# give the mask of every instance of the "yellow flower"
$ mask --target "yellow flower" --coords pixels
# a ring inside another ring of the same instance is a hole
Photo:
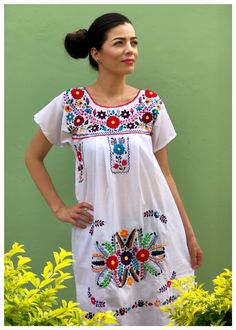
[[[69,106],[65,106],[64,109],[66,112],[71,112],[72,110]]]
[[[160,300],[156,300],[154,303],[155,306],[160,307],[161,303],[161,301]]]
[[[131,277],[129,277],[127,281],[127,283],[128,285],[132,285],[133,281]]]
[[[83,103],[81,99],[79,100],[78,100],[77,105],[78,107],[82,107],[81,106]]]

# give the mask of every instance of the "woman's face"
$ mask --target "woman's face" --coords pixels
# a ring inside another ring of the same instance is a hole
[[[99,67],[99,71],[104,70],[114,74],[129,74],[133,72],[138,55],[137,40],[134,29],[132,25],[128,23],[124,23],[108,31],[106,40],[103,45],[100,51],[97,52],[97,58]]]

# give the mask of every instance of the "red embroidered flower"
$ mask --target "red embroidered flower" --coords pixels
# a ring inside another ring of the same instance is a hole
[[[168,281],[167,283],[167,287],[170,287],[171,285],[171,281]]]
[[[158,95],[156,93],[150,90],[145,90],[145,96],[149,98],[155,97]]]
[[[114,129],[118,127],[120,123],[120,121],[118,117],[114,116],[110,116],[107,120],[107,121],[106,123],[109,128],[113,128]]]
[[[119,164],[115,163],[113,166],[114,169],[118,169],[119,168]]]
[[[122,162],[121,162],[123,166],[126,166],[127,164],[127,160],[122,160]]]
[[[77,151],[77,157],[80,162],[82,159],[82,153],[79,151]]]
[[[118,267],[118,260],[116,256],[113,255],[111,256],[107,259],[106,264],[109,269],[114,270]]]
[[[149,256],[149,251],[145,249],[141,249],[136,255],[136,259],[139,261],[143,262],[147,260],[148,260]]]
[[[80,89],[74,89],[70,91],[72,92],[71,93],[74,99],[79,99],[83,97],[84,93],[84,91]]]
[[[75,126],[79,126],[83,124],[84,120],[84,118],[82,116],[78,115],[74,120],[74,124]]]
[[[142,120],[144,123],[148,123],[151,122],[152,118],[152,114],[148,112],[144,113],[144,115],[142,116]]]
[[[91,303],[94,304],[96,303],[96,299],[93,297],[91,297]]]

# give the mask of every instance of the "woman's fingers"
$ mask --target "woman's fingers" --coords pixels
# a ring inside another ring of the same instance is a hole
[[[70,207],[65,206],[59,209],[56,215],[58,219],[64,222],[67,222],[79,228],[85,229],[89,224],[92,224],[94,216],[89,212],[87,211],[89,210],[93,211],[93,206],[89,203],[85,202],[81,202],[83,203],[76,204]]]
[[[93,211],[94,209],[92,204],[85,202],[83,202],[76,205],[80,208],[85,208],[89,209]]]

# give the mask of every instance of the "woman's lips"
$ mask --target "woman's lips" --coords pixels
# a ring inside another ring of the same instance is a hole
[[[134,64],[135,61],[133,60],[125,60],[121,62],[124,62],[122,63],[129,64]]]

